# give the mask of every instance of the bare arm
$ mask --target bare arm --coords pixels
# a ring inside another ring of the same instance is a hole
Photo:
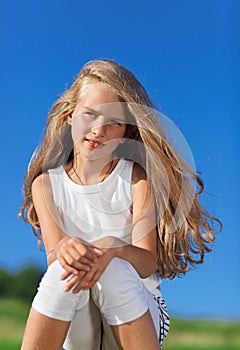
[[[62,221],[57,208],[54,203],[50,179],[48,174],[42,174],[35,179],[32,185],[32,191],[33,201],[39,220],[42,237],[48,259],[48,264],[52,263],[54,260],[58,259],[62,266],[70,273],[77,274],[79,270],[83,270],[88,271],[97,259],[98,253],[93,247],[75,238],[71,238],[65,233]]]
[[[117,256],[126,260],[132,264],[142,278],[145,278],[149,276],[156,270],[157,262],[157,237],[156,226],[155,207],[152,194],[149,192],[146,177],[144,170],[140,166],[135,164],[133,170],[133,181],[134,185],[132,186],[133,200],[133,207],[132,205],[133,214],[132,245],[126,245],[118,248],[116,252]]]

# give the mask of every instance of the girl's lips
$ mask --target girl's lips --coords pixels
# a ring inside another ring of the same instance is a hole
[[[104,145],[101,143],[93,140],[87,139],[86,140],[86,141],[89,147],[94,149],[102,147]]]

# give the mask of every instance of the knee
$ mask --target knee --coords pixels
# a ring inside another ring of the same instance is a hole
[[[116,294],[124,292],[128,287],[137,286],[140,278],[137,272],[130,263],[123,259],[117,258],[113,258],[99,280],[99,284],[101,285],[101,292],[109,294]]]
[[[132,295],[138,290],[142,288],[142,284],[139,276],[137,272],[130,263],[123,259],[118,258],[114,258],[109,264],[92,291],[93,297],[97,304],[101,307],[102,304],[109,303],[116,303],[116,301],[119,296],[122,298]]]
[[[58,289],[60,290],[64,290],[64,281],[61,280],[61,276],[64,271],[65,271],[60,264],[58,260],[55,260],[52,264],[48,266],[47,270],[44,275],[40,283],[39,289],[40,289],[44,286],[52,289],[55,285],[55,288],[61,286],[63,287]]]
[[[103,314],[106,319],[108,324],[115,325],[125,323],[135,319],[142,315],[146,311],[148,307],[146,303],[143,284],[141,279],[137,272],[133,267],[133,266],[123,259],[114,258],[110,263],[96,284],[91,291],[93,300]]]
[[[65,292],[64,287],[66,282],[61,280],[61,275],[64,270],[61,266],[58,261],[54,261],[48,268],[40,283],[37,293],[33,301],[32,305],[34,309],[43,314],[50,317],[65,321],[70,321],[72,318],[76,308],[83,302],[86,303],[86,299],[88,298],[88,295],[82,295],[81,291],[76,295],[71,292]]]

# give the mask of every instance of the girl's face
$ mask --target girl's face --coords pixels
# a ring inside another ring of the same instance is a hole
[[[121,141],[124,136],[126,129],[126,122],[123,108],[117,97],[111,92],[98,83],[93,83],[85,88],[84,93],[81,97],[79,104],[76,107],[68,121],[72,126],[72,135],[75,147],[83,158],[96,159],[110,157]]]

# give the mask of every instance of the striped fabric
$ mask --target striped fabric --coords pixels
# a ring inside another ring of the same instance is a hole
[[[167,309],[165,302],[163,298],[159,296],[155,296],[153,293],[154,300],[156,301],[159,312],[159,320],[160,326],[159,339],[159,343],[161,346],[168,333],[170,326],[170,319],[168,314]]]

